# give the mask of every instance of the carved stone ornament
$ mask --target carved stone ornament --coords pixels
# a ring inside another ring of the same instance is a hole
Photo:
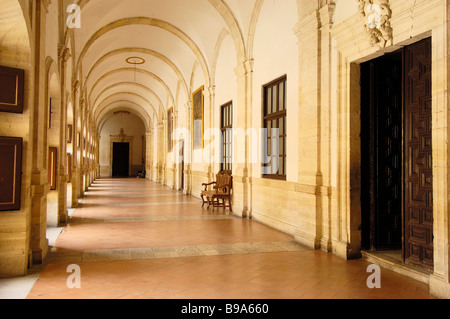
[[[122,143],[123,141],[124,143],[126,136],[123,128],[121,128],[118,137]]]
[[[393,39],[393,30],[391,26],[390,20],[392,16],[392,12],[389,4],[389,0],[358,0],[359,4],[359,9],[361,17],[363,20],[370,39],[371,46],[377,46],[382,49],[388,45],[392,45]]]

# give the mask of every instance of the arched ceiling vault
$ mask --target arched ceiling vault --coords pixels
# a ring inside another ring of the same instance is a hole
[[[190,48],[197,58],[197,60],[201,66],[204,74],[206,85],[209,86],[210,80],[208,67],[205,59],[202,53],[195,43],[181,30],[166,22],[161,20],[144,17],[131,17],[115,21],[99,29],[85,44],[80,54],[76,67],[77,72],[81,72],[81,63],[91,47],[94,43],[109,32],[115,29],[131,25],[150,26],[163,29],[173,34],[178,37]]]
[[[145,126],[146,130],[148,130],[150,125],[152,122],[152,118],[148,117],[145,111],[139,105],[132,103],[128,101],[117,101],[117,102],[110,104],[108,108],[99,115],[98,122],[98,130],[100,133],[102,129],[106,122],[118,112],[122,111],[131,113],[137,116],[141,119]]]
[[[136,93],[145,98],[149,101],[151,105],[163,105],[163,104],[159,96],[153,91],[147,87],[141,84],[137,83],[123,82],[119,82],[121,83],[116,83],[106,88],[100,92],[94,101],[93,104],[94,107],[93,110],[95,112],[97,106],[101,105],[98,103],[102,97],[110,97],[112,94],[124,92],[131,93],[135,93],[130,91],[130,88],[133,88]],[[155,101],[155,103],[151,103],[151,99]]]
[[[141,54],[155,57],[155,58],[159,59],[170,67],[173,71],[175,75],[182,84],[183,82],[183,88],[185,91],[187,97],[189,93],[188,88],[186,82],[177,66],[169,59],[163,55],[156,52],[152,50],[144,48],[122,48],[109,52],[96,61],[89,71],[86,77],[85,85],[85,89],[90,80],[93,73],[100,65],[104,63],[108,63],[108,60],[115,56],[125,53],[133,54],[136,55]],[[138,69],[137,71],[143,73],[147,73],[149,76],[153,76],[163,83],[169,93],[170,90],[166,83],[156,75],[152,73],[143,71],[145,70]],[[172,99],[173,101],[173,94],[174,93],[170,92]]]
[[[227,36],[231,36],[235,47],[237,64],[251,58],[251,45],[258,12],[264,0],[248,0],[244,2],[235,0],[110,0],[64,0],[64,6],[76,2],[81,8],[82,28],[66,30],[65,40],[73,49],[74,77],[80,81],[82,94],[85,96],[99,128],[108,115],[122,107],[127,108],[137,114],[149,125],[156,119],[162,119],[168,108],[185,106],[191,97],[193,80],[203,78],[205,88],[213,86],[217,59],[222,43]],[[126,63],[127,57],[139,57],[145,60],[144,64],[135,66]],[[134,73],[134,80],[130,79]]]
[[[109,109],[107,108],[113,103],[120,101],[128,101],[133,103],[139,105],[139,107],[143,109],[149,117],[156,114],[160,114],[162,112],[156,112],[159,107],[155,108],[155,106],[151,104],[151,102],[141,95],[136,93],[126,92],[119,92],[110,95],[101,101],[98,106],[94,112],[94,118],[97,122],[100,114],[104,111]]]

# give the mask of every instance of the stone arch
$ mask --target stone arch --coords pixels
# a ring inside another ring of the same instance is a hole
[[[256,0],[256,2],[253,10],[248,34],[247,47],[247,59],[249,60],[253,60],[253,53],[255,36],[256,28],[259,16],[264,0]]]
[[[205,80],[209,87],[210,77],[208,66],[205,58],[196,43],[180,29],[169,23],[161,20],[145,17],[134,17],[132,18],[126,18],[115,21],[107,25],[96,31],[86,43],[82,49],[78,58],[76,69],[78,73],[81,73],[81,62],[89,49],[94,43],[98,39],[109,32],[118,28],[133,25],[142,25],[160,28],[173,34],[186,44],[192,51],[196,57],[198,62],[202,68]]]
[[[238,63],[244,63],[246,59],[246,51],[245,44],[242,31],[237,20],[232,11],[229,7],[224,1],[218,0],[207,0],[218,12],[221,15],[229,29],[235,44],[236,50],[237,59]]]
[[[45,126],[51,130],[54,126],[52,123],[52,114],[58,115],[56,119],[60,119],[61,115],[58,113],[60,104],[62,101],[60,86],[60,76],[56,62],[50,57],[47,57],[46,62],[46,73],[47,75],[45,89],[45,99],[46,103],[45,122]],[[44,133],[45,148],[47,148],[51,142],[48,142],[47,136],[48,132],[46,129]],[[44,160],[43,164],[45,168],[47,164],[47,157],[44,151]],[[54,141],[53,145],[54,144],[59,145],[59,140],[58,142]],[[59,139],[59,134],[54,138]],[[59,130],[53,132],[59,133]]]
[[[94,70],[103,62],[107,59],[115,55],[126,52],[134,52],[146,54],[153,56],[161,60],[169,66],[174,72],[183,85],[187,95],[188,93],[188,88],[185,80],[177,66],[169,59],[165,56],[159,53],[149,49],[141,48],[122,48],[110,52],[106,54],[98,60],[96,62],[92,67],[89,72],[86,78],[85,83],[85,90],[88,81],[90,78]],[[151,73],[147,74],[152,76],[159,81],[165,86],[166,86],[168,91],[170,91],[167,86],[165,82],[164,82],[158,77]],[[174,95],[171,93],[172,97]]]
[[[192,69],[190,80],[190,86],[189,86],[191,94],[193,91],[194,93],[195,76],[197,69],[199,66],[198,62],[196,60],[195,62]]]
[[[97,130],[100,132],[108,119],[113,116],[115,111],[127,111],[135,115],[141,119],[145,125],[147,131],[149,129],[152,122],[152,117],[147,114],[140,106],[132,102],[128,101],[118,101],[111,104],[99,115],[97,123]],[[130,105],[135,105],[136,109],[129,106],[123,106],[118,104],[127,103]],[[118,106],[111,106],[115,104]]]
[[[31,22],[27,13],[29,4],[22,0],[3,0],[0,5],[0,16],[4,16],[8,18],[7,23],[2,23],[0,26],[0,33],[2,36],[0,39],[0,57],[4,60],[10,60],[30,63],[31,61],[32,38],[29,36],[32,34],[31,27]]]
[[[237,20],[232,11],[229,7],[224,1],[218,0],[207,0],[217,11],[222,17],[224,21],[230,30],[236,47],[237,60],[241,62],[245,62],[246,54],[245,44],[242,31]],[[78,0],[78,5],[82,8],[90,1],[88,0]],[[211,84],[207,81],[208,88]],[[297,0],[300,5],[301,0]]]
[[[145,70],[139,69],[127,68],[123,68],[121,69],[116,69],[105,74],[97,80],[95,84],[92,87],[88,96],[88,101],[90,101],[92,93],[97,86],[98,86],[101,81],[114,74],[126,71],[131,71],[143,74],[154,79],[160,83],[166,90],[171,101],[173,102],[174,100],[173,94],[170,90],[166,83],[164,81],[154,74]]]
[[[211,69],[211,76],[212,86],[215,86],[216,80],[215,78],[216,74],[217,63],[221,48],[224,41],[226,37],[230,35],[230,33],[224,28],[218,37],[215,49],[214,58]]]
[[[104,106],[103,106],[106,102],[108,99],[120,96],[127,96],[136,97],[141,100],[153,110],[154,114],[158,115],[164,112],[157,112],[154,106],[146,99],[138,94],[126,92],[119,92],[121,93],[116,93],[109,96],[100,102],[98,107],[94,112],[94,119],[97,119],[99,114],[108,107]]]
[[[108,90],[116,87],[128,85],[129,86],[137,87],[143,89],[153,96],[157,99],[160,105],[162,104],[162,102],[157,94],[152,90],[146,86],[138,83],[126,82],[119,82],[121,83],[116,83],[106,88],[99,93],[96,99],[93,104],[95,106],[102,95]]]
[[[45,89],[45,105],[46,107],[44,119],[46,130],[44,130],[43,147],[43,167],[47,168],[49,157],[49,148],[56,148],[58,151],[56,158],[57,163],[62,160],[59,156],[59,151],[62,146],[60,143],[60,121],[62,120],[61,107],[62,100],[61,91],[61,80],[57,64],[51,57],[47,57],[46,62],[46,73],[47,75]],[[61,189],[59,187],[55,189],[50,188],[50,192],[47,193],[47,226],[57,227],[59,223],[59,193]],[[56,165],[56,170],[52,173],[58,175],[57,171],[61,165],[53,164]]]

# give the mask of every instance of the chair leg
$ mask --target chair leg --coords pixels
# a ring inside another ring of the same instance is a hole
[[[203,203],[202,205],[202,209],[204,207],[205,203],[206,203],[204,199],[203,194],[201,194],[201,198]]]

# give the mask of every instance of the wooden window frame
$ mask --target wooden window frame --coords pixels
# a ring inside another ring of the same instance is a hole
[[[221,106],[221,131],[222,135],[221,148],[221,171],[227,172],[232,174],[232,164],[233,158],[232,160],[233,146],[233,136],[228,136],[228,134],[233,128],[233,102],[231,101]],[[224,115],[227,109],[229,110],[228,115],[227,120]]]
[[[278,138],[283,140],[283,149],[279,156],[280,162],[283,161],[283,174],[280,174],[278,170],[277,174],[268,174],[262,173],[262,177],[268,179],[273,179],[285,181],[287,180],[287,144],[286,146],[287,138],[287,75],[285,75],[267,84],[263,85],[262,90],[262,126],[264,129],[268,129],[268,122],[274,122],[277,124],[273,128],[280,129],[279,120],[284,119],[283,129]],[[270,156],[267,154],[268,146],[272,139],[271,134],[268,134],[265,140],[263,141],[264,159]],[[272,90],[271,97],[271,112],[267,112],[269,102],[267,98],[268,94],[268,90]],[[283,95],[282,106],[280,109],[280,85],[283,84]],[[275,101],[276,107],[274,112],[274,103],[273,88],[276,88],[276,97]],[[262,163],[262,168],[268,167],[268,164]]]

